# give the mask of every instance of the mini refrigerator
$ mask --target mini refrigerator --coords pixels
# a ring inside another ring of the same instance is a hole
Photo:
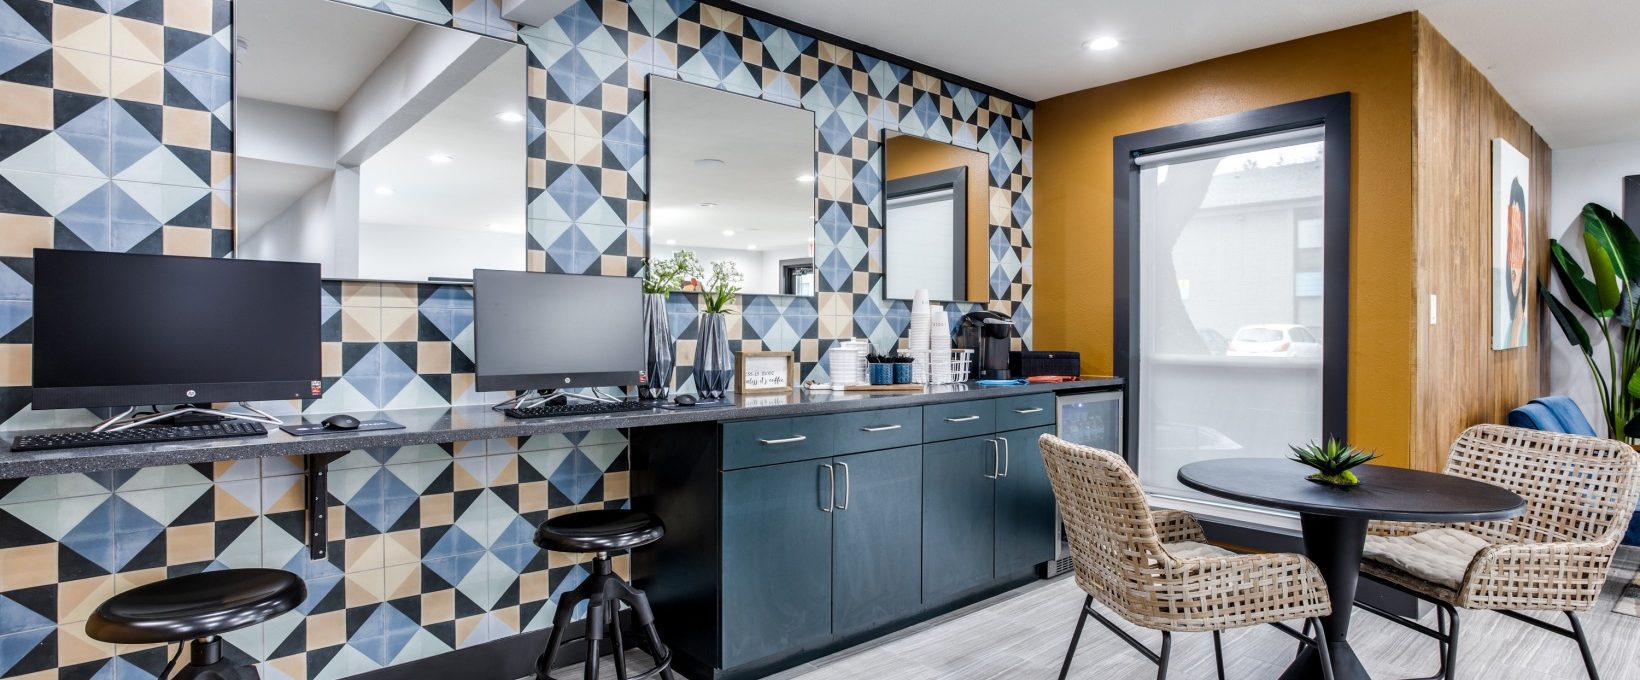
[[[1072,443],[1090,446],[1122,455],[1122,422],[1123,392],[1119,389],[1059,395],[1057,402],[1058,437]],[[1056,524],[1057,535],[1055,559],[1043,565],[1043,578],[1051,578],[1072,570],[1072,564],[1062,522]]]

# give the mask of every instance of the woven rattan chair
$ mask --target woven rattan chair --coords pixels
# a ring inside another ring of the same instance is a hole
[[[1599,677],[1577,613],[1592,608],[1606,580],[1608,569],[1640,490],[1640,454],[1626,444],[1605,439],[1494,425],[1477,425],[1463,432],[1451,448],[1445,473],[1491,483],[1512,490],[1528,501],[1524,514],[1509,520],[1447,525],[1376,521],[1369,526],[1363,575],[1437,605],[1437,630],[1358,601],[1358,606],[1440,641],[1441,671],[1431,678],[1454,678],[1458,637],[1458,608],[1492,610],[1577,641],[1590,679]],[[1565,612],[1570,624],[1569,630],[1520,613],[1528,610]]]
[[[1294,554],[1238,554],[1207,544],[1200,526],[1187,512],[1151,510],[1137,478],[1119,455],[1043,434],[1039,442],[1068,536],[1077,584],[1087,595],[1061,669],[1061,680],[1068,674],[1085,621],[1092,617],[1158,665],[1158,680],[1166,678],[1172,632],[1212,632],[1219,678],[1224,678],[1220,631],[1269,623],[1318,650],[1329,680],[1332,676],[1320,619],[1332,611],[1321,572],[1307,558]],[[1160,652],[1153,652],[1093,609],[1095,599],[1131,624],[1162,632]],[[1315,625],[1313,639],[1281,622],[1307,618],[1306,632]]]

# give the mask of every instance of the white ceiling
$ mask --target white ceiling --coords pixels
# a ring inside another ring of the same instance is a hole
[[[419,23],[333,2],[303,1],[298,12],[293,10],[292,0],[240,0],[235,3],[236,63],[235,86],[239,97],[274,101],[313,109],[337,111]]]
[[[885,46],[898,55],[1035,101],[1413,10],[1422,10],[1440,32],[1483,71],[1504,96],[1555,148],[1640,139],[1640,87],[1634,86],[1640,67],[1640,2],[1629,0],[1174,0],[1139,2],[1128,0],[906,0],[891,3],[878,0],[740,0],[747,5],[868,45]],[[1092,53],[1080,47],[1085,40],[1106,35],[1120,39],[1120,48]]]

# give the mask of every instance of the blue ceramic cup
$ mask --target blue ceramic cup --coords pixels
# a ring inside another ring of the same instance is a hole
[[[869,376],[870,384],[875,385],[891,385],[894,381],[893,364],[881,363],[869,364]]]
[[[896,384],[909,384],[913,382],[913,365],[910,363],[897,363],[893,365],[893,382]]]

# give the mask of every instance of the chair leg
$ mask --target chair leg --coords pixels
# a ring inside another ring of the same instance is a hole
[[[1580,621],[1575,612],[1566,612],[1574,638],[1578,644],[1590,680],[1599,680],[1599,676],[1592,653]]]
[[[1320,619],[1313,619],[1315,634],[1312,639],[1317,649],[1322,670],[1323,680],[1334,680],[1334,677],[1324,625]],[[1306,632],[1310,629],[1309,622],[1306,622]]]
[[[1093,598],[1088,595],[1079,611],[1076,625],[1065,656],[1059,676],[1059,680],[1066,680],[1070,666],[1087,618],[1087,609],[1092,606]]]
[[[1158,667],[1157,680],[1166,680],[1170,656],[1172,640],[1171,633],[1167,631],[1162,631],[1162,641],[1157,661]]]
[[[535,680],[553,680],[550,675],[556,657],[563,640],[563,633],[569,624],[574,610],[580,600],[572,593],[565,593],[560,598],[557,610],[555,611],[553,625],[546,648],[538,659]]]
[[[1215,661],[1218,680],[1225,680],[1222,646],[1221,631],[1216,630],[1212,632],[1214,648]]]
[[[1445,653],[1442,664],[1443,680],[1456,680],[1456,668],[1459,637],[1459,618],[1455,609],[1448,607],[1447,617],[1450,622],[1448,634],[1448,641],[1443,645]]]
[[[613,640],[612,653],[614,660],[617,680],[628,680],[624,647],[624,640],[619,618],[619,608],[616,603],[612,602],[609,609],[610,629]]]
[[[649,651],[656,665],[667,664],[661,672],[662,680],[677,680],[677,676],[671,668],[671,653],[662,641],[655,624],[653,612],[644,592],[628,585],[624,588],[626,600],[631,607],[633,620],[636,629],[642,632],[644,637],[648,640]]]
[[[587,627],[586,644],[587,650],[583,676],[585,680],[597,680],[602,653],[601,649],[604,638],[605,603],[594,600],[589,604],[586,620]]]

